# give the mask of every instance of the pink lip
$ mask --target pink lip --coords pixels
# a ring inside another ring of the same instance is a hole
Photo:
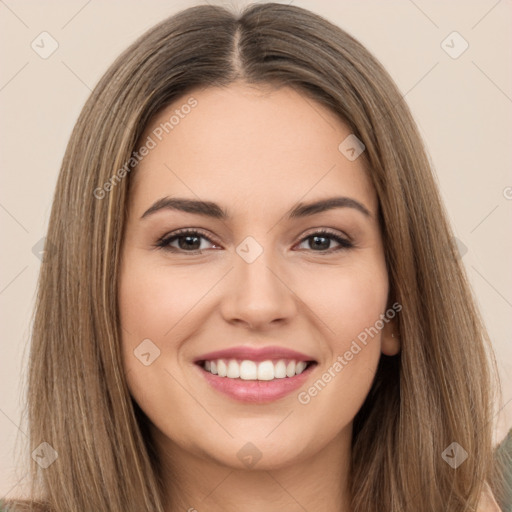
[[[296,351],[276,346],[257,348],[240,346],[228,349],[221,350],[208,353],[194,359],[195,363],[211,360],[222,359],[251,360],[257,362],[268,360],[291,359],[298,361],[316,361],[313,357],[301,353]]]
[[[257,362],[268,360],[290,360],[310,362],[316,362],[314,358],[308,355],[289,349],[277,346],[273,346],[256,348],[247,346],[241,346],[232,348],[210,352],[193,359],[199,370],[208,383],[215,389],[238,401],[257,403],[271,402],[287,395],[301,386],[308,378],[315,364],[310,365],[299,375],[266,381],[235,379],[215,375],[203,369],[201,362],[222,359],[226,360],[234,359],[239,361],[250,360]]]
[[[208,383],[216,390],[238,401],[256,403],[267,403],[286,396],[303,385],[310,375],[316,364],[309,366],[300,374],[293,377],[276,379],[268,381],[234,379],[211,374],[198,365],[197,367]]]

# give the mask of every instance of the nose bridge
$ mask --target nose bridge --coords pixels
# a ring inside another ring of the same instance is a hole
[[[247,236],[236,248],[236,252],[229,290],[224,299],[223,312],[227,320],[241,320],[253,325],[264,323],[269,323],[277,319],[284,319],[290,316],[295,312],[293,294],[285,285],[286,279],[284,275],[280,277],[282,266],[278,255],[270,246],[264,247],[253,236]]]

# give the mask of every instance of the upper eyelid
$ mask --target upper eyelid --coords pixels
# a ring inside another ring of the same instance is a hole
[[[170,239],[179,237],[180,236],[184,236],[191,233],[197,234],[213,243],[217,243],[214,238],[204,232],[198,228],[185,228],[166,234],[158,240],[161,241],[170,240]]]

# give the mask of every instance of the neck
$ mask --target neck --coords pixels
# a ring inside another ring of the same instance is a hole
[[[165,490],[164,503],[166,512],[259,512],[263,509],[267,512],[303,512],[308,509],[317,512],[351,512],[350,503],[349,484],[351,429],[350,425],[319,451],[307,457],[298,457],[285,465],[258,469],[258,463],[251,469],[242,469],[226,465],[206,455],[193,454],[174,443],[156,428],[152,427],[152,434],[161,458],[162,476]]]

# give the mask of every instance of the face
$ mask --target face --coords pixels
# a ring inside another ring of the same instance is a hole
[[[388,300],[389,284],[377,214],[378,200],[360,158],[348,159],[338,147],[352,132],[327,108],[287,87],[277,90],[255,88],[237,83],[225,88],[197,89],[154,117],[141,140],[149,149],[134,173],[123,245],[119,293],[124,366],[130,391],[151,422],[152,432],[170,453],[178,452],[233,467],[245,467],[247,455],[259,458],[258,467],[272,469],[310,458],[340,437],[350,435],[353,419],[368,394],[381,353],[397,353]],[[327,206],[305,207],[329,199],[338,199]]]

